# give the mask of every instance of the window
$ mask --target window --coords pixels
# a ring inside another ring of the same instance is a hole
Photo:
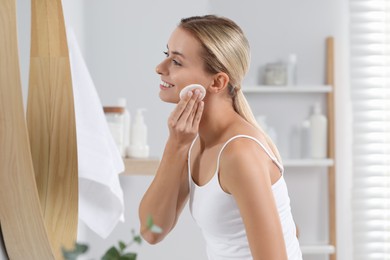
[[[353,213],[353,252],[355,260],[390,259],[390,0],[350,0],[350,35],[351,47],[350,58],[351,72],[350,76],[352,101],[353,125],[353,191],[352,195],[353,201],[352,207]]]

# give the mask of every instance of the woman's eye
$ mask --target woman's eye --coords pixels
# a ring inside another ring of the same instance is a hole
[[[182,64],[176,60],[174,59],[172,59],[172,63],[177,66],[181,66]],[[163,52],[168,59],[169,55],[168,51],[165,51]]]
[[[173,63],[178,66],[181,66],[181,63],[175,60],[172,60]]]

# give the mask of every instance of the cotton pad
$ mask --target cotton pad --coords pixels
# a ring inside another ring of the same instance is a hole
[[[187,93],[189,91],[196,90],[194,89],[199,89],[200,91],[200,97],[202,101],[206,94],[206,90],[202,85],[198,84],[192,84],[185,87],[181,90],[179,95],[181,100]]]

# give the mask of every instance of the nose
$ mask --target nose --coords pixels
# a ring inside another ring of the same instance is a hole
[[[156,73],[160,75],[162,74],[160,70],[160,68],[158,64],[155,69]]]
[[[155,69],[156,73],[160,75],[164,74],[164,73],[166,70],[165,65],[164,67],[165,60],[164,60],[159,64],[157,65]]]

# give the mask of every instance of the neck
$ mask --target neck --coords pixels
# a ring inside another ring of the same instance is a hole
[[[199,136],[202,146],[209,147],[219,143],[221,139],[228,128],[232,126],[240,116],[234,109],[231,100],[207,100],[199,127]]]

